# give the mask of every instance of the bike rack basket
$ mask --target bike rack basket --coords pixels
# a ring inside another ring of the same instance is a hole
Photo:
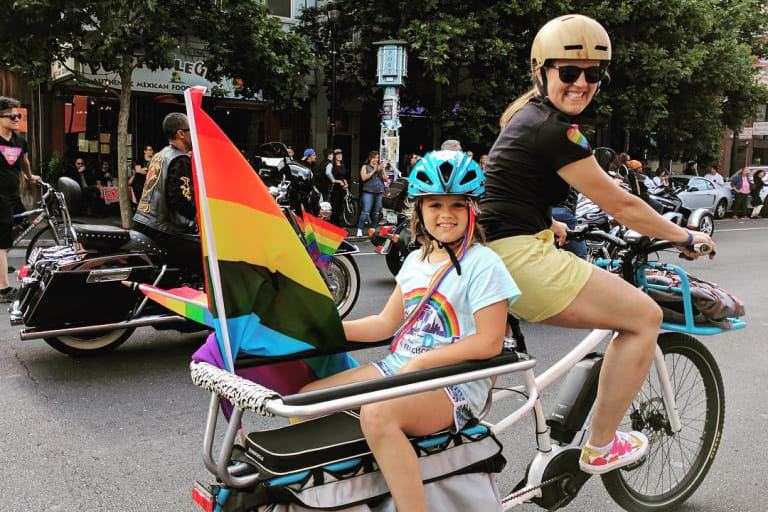
[[[733,330],[746,328],[746,322],[738,318],[728,318],[733,326],[729,329],[712,326],[695,325],[693,317],[693,308],[690,284],[687,273],[683,268],[673,264],[652,262],[639,267],[637,271],[637,282],[647,294],[648,289],[655,289],[674,292],[682,295],[684,308],[685,324],[681,324],[669,322],[663,322],[660,328],[672,331],[696,335],[714,335]],[[673,271],[680,279],[680,287],[671,287],[660,285],[648,284],[645,271],[648,267]]]

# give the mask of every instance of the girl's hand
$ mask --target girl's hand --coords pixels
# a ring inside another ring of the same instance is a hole
[[[421,363],[422,359],[418,355],[410,360],[399,370],[398,374],[402,374],[410,372],[413,372],[421,370],[426,369]]]

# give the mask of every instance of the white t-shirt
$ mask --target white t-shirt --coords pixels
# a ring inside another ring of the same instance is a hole
[[[712,182],[715,186],[720,186],[724,185],[724,180],[723,176],[718,173],[714,174],[705,174],[704,178]]]
[[[397,372],[412,358],[419,354],[451,344],[477,332],[473,314],[482,308],[505,299],[510,304],[520,296],[520,291],[499,256],[489,248],[476,244],[469,249],[461,262],[461,276],[453,268],[430,298],[415,324],[402,336],[394,353],[389,354],[381,363],[393,372]],[[396,278],[403,292],[405,316],[417,305],[429,285],[432,275],[446,262],[432,263],[420,260],[420,250],[410,253]],[[459,385],[472,411],[476,416],[482,410],[491,385],[490,378]]]

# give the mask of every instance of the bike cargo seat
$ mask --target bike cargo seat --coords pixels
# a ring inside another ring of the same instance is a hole
[[[275,429],[252,432],[246,436],[245,454],[247,459],[265,474],[280,476],[325,466],[368,455],[371,453],[361,429],[358,414],[351,412],[340,412],[331,415]],[[411,437],[412,444],[418,453],[426,450],[430,452],[438,451],[450,441],[459,439],[458,443],[484,439],[491,435],[485,426],[476,426],[464,429],[461,433],[455,434],[445,431],[422,437]]]

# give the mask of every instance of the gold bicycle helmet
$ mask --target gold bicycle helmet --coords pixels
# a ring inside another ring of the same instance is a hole
[[[531,71],[534,73],[548,61],[560,59],[597,60],[607,64],[611,59],[611,42],[608,34],[601,24],[589,17],[577,14],[569,14],[551,20],[544,25],[536,35],[531,48]]]

